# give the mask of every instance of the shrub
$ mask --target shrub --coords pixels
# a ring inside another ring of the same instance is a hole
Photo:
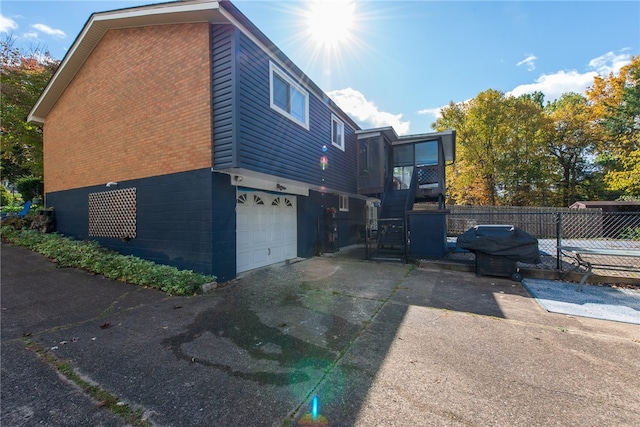
[[[620,239],[633,240],[635,240],[640,241],[640,227],[627,227],[621,232],[620,237]]]
[[[2,212],[8,214],[18,213],[22,211],[23,210],[23,206],[3,206],[2,208]]]
[[[190,295],[199,292],[203,284],[214,282],[217,277],[209,275],[204,275],[188,270],[180,270],[171,266],[161,265],[132,256],[126,256],[101,246],[96,242],[75,240],[56,233],[45,234],[31,230],[17,229],[7,226],[3,226],[0,231],[4,240],[23,246],[40,253],[57,263],[58,267],[71,267],[80,268],[113,279],[136,285],[140,285],[158,289],[172,295]]]
[[[13,217],[9,217],[5,219],[2,220],[2,226],[4,227],[11,228],[14,230],[19,230],[26,227],[27,225],[25,220],[21,218],[15,216]]]
[[[35,176],[30,175],[26,176],[22,176],[16,180],[16,186],[25,201],[34,199],[37,196],[42,195],[44,189],[43,182],[43,178]]]
[[[10,205],[13,203],[13,196],[9,190],[3,185],[0,185],[0,205],[3,207]]]

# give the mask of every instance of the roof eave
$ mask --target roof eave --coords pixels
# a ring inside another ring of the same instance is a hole
[[[360,130],[360,126],[347,114],[316,84],[279,48],[229,0],[219,0],[221,13],[228,12],[227,18],[238,27],[246,30],[245,34],[252,36],[258,44],[263,46],[289,70],[296,76],[300,78],[302,83],[312,91],[326,104],[336,111],[341,113],[341,118],[345,120],[354,130]]]
[[[356,130],[360,129],[359,125],[332,100],[301,70],[258,28],[228,0],[193,0],[157,4],[97,13],[93,14],[85,25],[27,117],[28,122],[44,124],[46,117],[73,78],[107,31],[113,29],[168,23],[193,23],[197,22],[230,23],[237,26],[250,35],[261,45],[295,74],[300,77],[302,82],[334,110],[341,113],[341,117]]]

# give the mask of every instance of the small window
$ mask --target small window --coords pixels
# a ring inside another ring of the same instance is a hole
[[[271,62],[269,63],[270,80],[270,107],[281,114],[308,130],[309,128],[309,94],[292,79]]]
[[[342,211],[349,211],[349,197],[347,196],[340,195],[339,198],[339,210]]]
[[[332,145],[337,147],[343,151],[345,151],[344,136],[344,123],[337,118],[336,116],[332,115],[331,124],[331,139]]]

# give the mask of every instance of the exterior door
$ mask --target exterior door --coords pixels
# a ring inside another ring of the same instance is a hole
[[[237,218],[236,243],[237,247],[236,270],[239,273],[297,257],[297,233],[296,196],[281,194],[271,194],[263,192],[238,190],[237,207],[236,212]]]

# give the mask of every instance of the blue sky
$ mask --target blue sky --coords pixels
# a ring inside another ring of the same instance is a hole
[[[345,1],[352,18],[348,23],[336,16],[337,4],[333,1],[328,18],[316,22],[309,18],[323,16],[312,1],[237,0],[233,3],[349,114],[363,127],[393,126],[399,134],[430,132],[439,107],[471,99],[484,90],[493,89],[516,95],[537,90],[544,92],[546,100],[553,100],[562,93],[572,91],[581,93],[592,84],[594,75],[614,73],[640,53],[640,1],[532,1],[528,2],[510,1]],[[54,58],[62,59],[92,13],[160,2],[140,0],[84,1],[3,0],[0,9],[0,37],[12,33],[17,47],[36,46],[49,50]],[[331,43],[309,32],[311,28],[329,29],[328,35],[345,34]]]

